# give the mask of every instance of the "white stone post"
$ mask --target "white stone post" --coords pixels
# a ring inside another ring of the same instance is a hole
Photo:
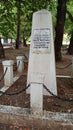
[[[4,67],[4,73],[6,71],[6,73],[4,77],[4,85],[9,87],[10,86],[13,84],[13,65],[14,61],[12,60],[5,60],[7,61],[3,61],[2,63]],[[7,72],[6,69],[6,67],[7,68]]]
[[[32,74],[31,78],[31,82],[30,85],[31,83],[30,90],[30,102],[31,112],[34,114],[39,114],[40,113],[41,114],[43,110],[43,82],[44,78],[43,75],[35,73],[36,74]]]
[[[22,73],[24,69],[24,56],[18,56],[16,57],[17,63],[17,71],[20,73]]]
[[[72,69],[71,76],[73,79],[73,56],[72,59]]]

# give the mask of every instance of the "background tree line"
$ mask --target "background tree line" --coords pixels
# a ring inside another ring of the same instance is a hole
[[[72,16],[73,12],[72,6],[73,4],[73,0],[40,0],[10,0],[0,0],[0,37],[1,35],[7,38],[9,37],[13,39],[15,39],[16,43],[16,49],[18,49],[20,44],[20,41],[23,41],[24,44],[26,44],[26,40],[30,37],[31,32],[32,20],[32,15],[34,12],[44,8],[52,12],[53,21],[54,31],[54,38],[55,52],[56,60],[58,61],[62,59],[61,50],[64,33],[65,35],[66,33],[70,40],[69,49],[68,47],[68,52],[69,54],[73,54],[73,14]],[[1,57],[2,52],[4,56],[3,46],[2,48],[1,39],[0,42],[0,57]]]

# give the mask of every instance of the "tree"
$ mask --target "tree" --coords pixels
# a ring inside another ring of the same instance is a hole
[[[72,31],[70,41],[69,48],[68,49],[68,53],[72,55],[73,53],[73,29]],[[68,10],[66,11],[69,17],[69,18],[73,24],[73,18],[70,12]]]
[[[37,11],[43,8],[47,9],[48,6],[51,0],[47,1],[49,0],[39,0],[41,1],[37,0],[29,1],[30,0],[24,1],[26,0],[10,0],[12,1],[8,0],[0,0],[0,34],[6,37],[6,38],[8,37],[12,38],[16,40],[16,48],[19,48],[20,40],[22,40],[23,39],[23,35],[24,35],[24,39],[29,39],[27,38],[30,37],[31,31],[32,20],[32,16],[33,12]]]
[[[1,42],[1,36],[0,39],[0,58],[4,58],[5,56],[4,50]]]
[[[14,38],[16,33],[15,32],[15,21],[16,23],[15,17],[14,4],[13,0],[12,1],[6,0],[8,1],[2,0],[0,2],[0,35],[1,35],[7,38],[9,38],[7,37],[11,38],[9,37]]]
[[[32,15],[34,12],[44,8],[44,9],[48,9],[48,10],[52,11],[54,22],[55,20],[55,18],[56,20],[55,15],[57,11],[56,11],[57,0],[35,0],[31,1],[27,0],[28,1],[22,0],[11,0],[13,1],[7,0],[1,0],[0,3],[1,7],[0,5],[0,34],[6,37],[10,37],[15,39],[16,41],[16,48],[19,48],[20,41],[22,41],[22,39],[26,39],[26,40],[30,37],[31,31],[32,19]],[[58,6],[57,10],[58,10],[57,19],[56,31],[55,44],[56,51],[54,52],[60,52],[62,43],[62,39],[64,30],[65,12],[66,4],[66,0],[58,0]],[[57,54],[56,53],[56,58],[57,56],[61,58],[61,53]],[[55,26],[55,22],[52,23],[54,23]]]
[[[17,25],[17,32],[16,45],[16,49],[18,49],[20,44],[20,30],[21,18],[20,20],[21,16],[21,1],[19,0],[17,2],[16,0],[17,12],[17,22],[18,20]]]
[[[58,0],[57,14],[57,21],[55,31],[56,29],[55,43],[55,53],[56,61],[57,61],[61,60],[62,56],[61,55],[61,49],[63,37],[64,30],[64,26],[66,13],[66,4],[67,0]]]
[[[73,29],[72,31],[70,41],[69,47],[68,50],[68,54],[73,55]]]
[[[24,42],[25,40],[23,39],[27,39],[26,40],[30,37],[31,33],[32,19],[32,14],[37,11],[43,8],[45,8],[45,10],[48,6],[48,4],[50,0],[49,1],[47,0],[42,0],[40,1],[36,0],[30,1],[28,0],[25,2],[22,1],[22,10],[21,23],[21,40],[22,38]]]

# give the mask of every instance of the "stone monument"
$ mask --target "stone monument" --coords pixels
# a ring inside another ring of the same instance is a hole
[[[52,93],[57,95],[56,79],[55,64],[54,48],[53,37],[52,20],[51,12],[48,11],[43,9],[43,10],[36,12],[33,15],[32,27],[31,40],[30,50],[29,61],[28,69],[27,84],[29,84],[30,82],[31,86],[30,89],[27,90],[27,93],[30,93],[31,102],[31,107],[36,108],[33,106],[40,107],[38,108],[42,109],[42,102],[40,106],[40,104],[43,100],[42,101],[41,95],[51,95],[43,88],[43,84],[47,85],[46,86]]]

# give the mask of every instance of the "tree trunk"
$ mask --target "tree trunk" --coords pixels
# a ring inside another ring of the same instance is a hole
[[[27,46],[25,37],[24,36],[23,34],[23,46],[26,47]]]
[[[20,19],[21,13],[20,15],[21,8],[21,4],[20,0],[18,0],[17,3],[17,22],[18,20],[17,27],[17,32],[16,45],[16,49],[18,49],[20,44],[20,26],[21,20]]]
[[[70,37],[70,42],[68,50],[68,54],[73,55],[73,31],[72,29],[71,39]],[[73,24],[73,17],[71,13],[67,10],[68,11],[66,11],[69,17],[69,18]]]
[[[73,32],[72,30],[71,39],[70,37],[70,42],[68,50],[68,54],[73,55]]]
[[[1,37],[0,39],[0,58],[4,58],[5,56],[5,55],[2,43],[1,42]]]
[[[58,0],[57,14],[57,20],[56,27],[56,31],[55,44],[55,55],[56,61],[60,61],[62,57],[61,54],[61,49],[63,37],[64,29],[65,18],[66,12],[66,0]]]
[[[27,47],[25,46],[27,46],[25,38],[23,38],[23,46]]]

